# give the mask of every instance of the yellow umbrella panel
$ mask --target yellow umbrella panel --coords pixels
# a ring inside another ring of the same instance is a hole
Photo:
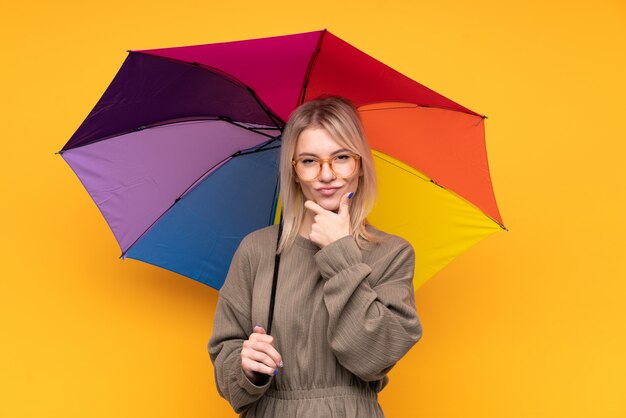
[[[375,207],[368,219],[373,225],[386,232],[401,236],[411,243],[415,251],[415,265],[414,288],[418,288],[431,277],[458,255],[484,238],[500,230],[500,226],[473,205],[449,191],[431,182],[429,178],[403,163],[377,151],[373,151],[378,180],[378,199]]]

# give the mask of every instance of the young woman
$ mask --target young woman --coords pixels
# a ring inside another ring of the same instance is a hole
[[[234,256],[225,283],[220,291],[209,349],[219,393],[243,417],[383,417],[376,395],[388,383],[387,372],[422,336],[422,327],[416,312],[413,289],[414,251],[406,240],[376,229],[365,220],[375,201],[376,182],[372,156],[356,109],[344,98],[330,97],[306,102],[292,113],[283,133],[280,166],[280,180],[283,209],[283,227],[277,249],[279,226],[275,225],[253,232],[244,238]],[[271,336],[265,330],[273,283],[276,251],[280,253]]]

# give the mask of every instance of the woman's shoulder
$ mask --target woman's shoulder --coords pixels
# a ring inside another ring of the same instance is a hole
[[[274,244],[275,247],[278,231],[278,225],[276,224],[255,230],[246,235],[241,242],[239,246],[247,250],[254,252],[271,248],[270,244]]]
[[[366,227],[367,232],[371,234],[376,240],[375,242],[368,242],[365,247],[365,249],[380,251],[389,251],[405,249],[413,250],[412,246],[408,240],[400,236],[383,231],[377,228],[371,224],[367,224]]]
[[[400,236],[380,230],[371,225],[366,225],[366,229],[376,240],[376,242],[368,242],[362,251],[363,261],[372,268],[372,284],[377,285],[380,280],[386,281],[391,277],[405,277],[408,283],[412,279],[415,265],[415,253],[413,248],[409,241]]]

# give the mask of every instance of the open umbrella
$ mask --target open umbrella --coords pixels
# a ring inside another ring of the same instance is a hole
[[[408,239],[416,250],[416,288],[461,252],[488,235],[504,227],[494,198],[485,148],[484,125],[485,118],[397,72],[325,30],[291,35],[195,46],[131,51],[107,90],[80,127],[59,152],[73,170],[99,208],[120,245],[123,258],[133,258],[165,268],[220,289],[235,250],[245,234],[276,222],[278,207],[278,158],[281,131],[291,111],[304,102],[323,94],[347,97],[358,107],[374,154],[379,182],[379,201],[369,219],[375,226]]]

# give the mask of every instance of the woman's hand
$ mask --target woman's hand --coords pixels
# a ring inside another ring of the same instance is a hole
[[[276,374],[278,368],[283,366],[282,357],[273,346],[274,340],[272,336],[266,334],[266,330],[258,325],[254,327],[253,332],[246,341],[243,342],[243,348],[241,352],[241,363],[243,371],[250,381],[256,384],[260,382],[259,377],[255,375],[255,372],[271,376]]]
[[[310,235],[309,239],[322,248],[343,237],[350,235],[351,231],[351,227],[349,209],[349,200],[354,193],[351,192],[344,195],[340,202],[339,208],[337,213],[325,209],[313,201],[307,200],[304,205],[308,209],[315,213]]]

